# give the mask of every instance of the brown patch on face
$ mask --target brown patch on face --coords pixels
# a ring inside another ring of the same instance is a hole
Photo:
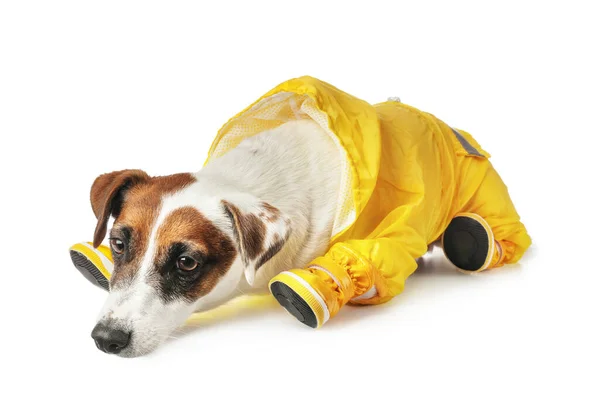
[[[116,216],[115,224],[110,236],[122,237],[128,237],[122,240],[126,243],[126,251],[121,255],[117,256],[113,254],[115,261],[115,270],[111,279],[111,286],[113,287],[127,281],[131,281],[139,269],[147,247],[152,228],[159,214],[163,198],[184,188],[195,182],[194,176],[186,173],[167,176],[148,177],[143,181],[136,182],[128,187],[125,191],[121,192],[122,202]]]
[[[231,239],[195,208],[191,207],[182,207],[168,215],[158,229],[156,238],[157,252],[154,258],[156,266],[152,274],[160,286],[164,300],[170,300],[177,297],[182,297],[191,302],[209,293],[229,270],[236,256],[235,247]],[[199,262],[199,266],[190,272],[180,271],[174,264],[180,256],[188,256]]]
[[[227,211],[234,224],[234,235],[242,250],[242,257],[244,264],[248,264],[248,261],[256,259],[263,251],[264,240],[266,233],[266,226],[260,218],[253,214],[244,214],[234,205],[226,201],[223,201]],[[260,212],[258,216],[263,215],[267,213]]]

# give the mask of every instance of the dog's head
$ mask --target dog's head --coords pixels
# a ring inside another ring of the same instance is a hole
[[[245,274],[248,283],[252,284],[258,269],[282,249],[290,233],[290,223],[278,209],[249,195],[239,194],[228,198],[222,191],[198,183],[196,177],[190,174],[152,177],[140,170],[125,170],[102,175],[95,180],[91,190],[91,205],[98,220],[94,235],[94,246],[98,246],[106,236],[109,217],[116,218],[108,236],[114,262],[114,271],[110,280],[110,292],[92,336],[101,350],[123,356],[139,356],[152,350],[158,345],[193,312],[213,307],[235,296]]]

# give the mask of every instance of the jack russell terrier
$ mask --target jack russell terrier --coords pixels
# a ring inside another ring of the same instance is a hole
[[[531,242],[502,181],[490,163],[489,156],[469,133],[450,127],[437,118],[394,99],[373,106],[313,77],[302,77],[282,83],[225,124],[212,145],[207,162],[199,172],[152,177],[142,170],[122,170],[98,176],[91,188],[91,205],[97,221],[92,244],[77,244],[70,249],[74,265],[91,280],[110,291],[92,335],[99,350],[128,358],[151,352],[194,312],[209,310],[241,294],[269,289],[279,303],[301,322],[316,329],[333,317],[346,304],[380,304],[402,292],[406,278],[418,267],[416,262],[434,242],[440,241],[448,259],[462,272],[472,273],[518,261]],[[101,245],[108,232],[109,249]],[[110,216],[114,217],[113,227],[107,231]]]

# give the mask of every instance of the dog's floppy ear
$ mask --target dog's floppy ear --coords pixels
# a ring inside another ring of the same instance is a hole
[[[97,219],[98,219],[94,234],[93,243],[94,247],[98,247],[103,240],[106,234],[107,226],[110,216],[117,217],[120,212],[126,190],[135,185],[150,180],[149,174],[141,170],[122,170],[101,175],[97,177],[92,186],[90,194],[90,198],[93,211]]]
[[[237,249],[245,266],[245,275],[249,284],[253,285],[257,270],[281,250],[291,233],[290,221],[281,211],[267,203],[263,202],[255,203],[243,209],[227,201],[222,201],[225,212],[232,222],[233,232]]]

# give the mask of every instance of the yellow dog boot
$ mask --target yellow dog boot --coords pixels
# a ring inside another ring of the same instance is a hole
[[[301,322],[313,328],[320,327],[336,314],[349,300],[363,294],[371,285],[370,277],[366,273],[350,272],[343,262],[335,262],[329,257],[318,257],[308,268],[285,271],[274,277],[269,284],[270,291],[277,300],[284,308]]]
[[[470,213],[462,213],[453,218],[448,227],[442,236],[442,247],[445,254],[449,261],[461,271],[470,273],[479,272],[491,268],[501,266],[504,258],[502,243],[495,240],[491,227],[483,218],[476,214]]]
[[[108,291],[109,289],[109,281],[114,267],[111,252],[107,246],[101,245],[97,248],[93,248],[92,243],[86,242],[84,243],[78,243],[72,246],[69,250],[73,264],[84,277],[95,285]]]

